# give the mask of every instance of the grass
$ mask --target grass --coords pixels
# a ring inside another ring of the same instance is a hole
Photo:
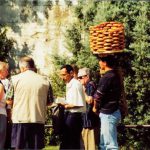
[[[59,150],[59,146],[47,146],[42,150]]]

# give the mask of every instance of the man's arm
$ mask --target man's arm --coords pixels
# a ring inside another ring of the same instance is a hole
[[[94,112],[98,112],[98,111],[100,108],[100,104],[101,100],[103,97],[103,93],[100,93],[102,92],[97,89],[93,97],[94,101],[93,110]]]
[[[2,100],[4,92],[4,88],[2,84],[0,82],[0,102]]]
[[[13,85],[12,80],[10,80],[10,84],[8,90],[6,92],[6,104],[10,106],[11,108],[13,104],[14,94],[14,89]]]
[[[103,98],[107,92],[109,88],[111,80],[111,78],[103,78],[105,77],[101,78],[97,89],[96,92],[95,92],[93,97],[94,101],[93,111],[96,112],[98,112],[100,108],[101,102]]]
[[[88,104],[93,104],[94,101],[93,96],[96,89],[96,86],[94,82],[92,81],[90,81],[88,85],[87,84],[85,93],[86,101]]]

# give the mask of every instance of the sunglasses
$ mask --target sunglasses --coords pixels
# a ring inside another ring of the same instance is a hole
[[[86,76],[82,76],[78,77],[78,79],[82,79],[88,75],[84,75]]]

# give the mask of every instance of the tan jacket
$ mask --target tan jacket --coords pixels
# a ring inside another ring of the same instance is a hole
[[[14,89],[14,98],[12,115],[12,119],[13,123],[45,123],[46,108],[48,91],[49,87],[49,83],[46,79],[46,78],[30,70],[28,70],[24,72],[19,74],[12,77],[12,82]]]

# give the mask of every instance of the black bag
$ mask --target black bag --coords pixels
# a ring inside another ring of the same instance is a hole
[[[55,104],[57,103],[54,104],[50,107],[52,119],[52,123],[54,131],[54,133],[59,135],[60,134],[62,133],[64,125],[64,107],[59,104]]]

